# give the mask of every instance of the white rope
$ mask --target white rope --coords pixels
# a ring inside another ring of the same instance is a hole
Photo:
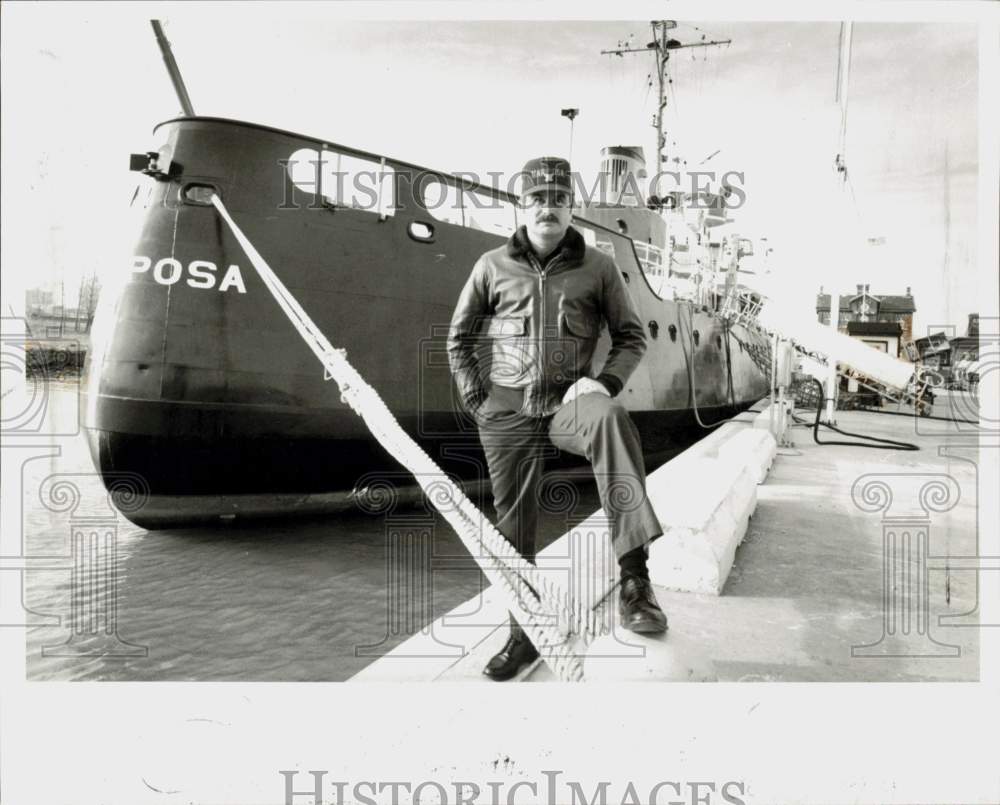
[[[348,361],[345,352],[334,348],[236,224],[217,195],[213,194],[211,201],[246,253],[261,279],[296,330],[324,367],[326,379],[335,379],[341,392],[341,400],[361,416],[374,437],[413,474],[430,501],[453,528],[492,584],[504,593],[509,607],[532,642],[557,676],[564,681],[581,681],[583,677],[582,660],[577,654],[573,631],[586,642],[592,637],[591,619],[563,590],[559,589],[532,564],[525,560],[462,491],[400,426],[382,399]]]

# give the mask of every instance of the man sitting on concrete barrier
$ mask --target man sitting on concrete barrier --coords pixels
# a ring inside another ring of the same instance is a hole
[[[477,423],[491,478],[499,530],[527,560],[534,562],[539,489],[546,450],[555,447],[587,458],[592,464],[604,511],[610,519],[612,542],[621,570],[619,609],[623,626],[637,632],[664,632],[668,621],[654,598],[646,567],[646,544],[663,533],[646,495],[644,466],[638,431],[623,405],[615,400],[646,350],[645,330],[613,258],[588,245],[572,225],[573,185],[568,161],[545,156],[524,165],[521,203],[525,224],[502,246],[480,256],[461,293],[452,319],[448,342],[450,365],[464,405]],[[539,655],[512,616],[510,637],[502,650],[489,661],[483,673],[495,680],[509,679]],[[589,374],[603,319],[608,325],[612,348],[596,379]]]

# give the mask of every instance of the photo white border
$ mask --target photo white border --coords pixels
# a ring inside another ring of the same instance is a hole
[[[282,803],[283,784],[278,769],[327,769],[332,780],[471,780],[542,781],[540,769],[560,770],[590,792],[599,780],[634,781],[640,792],[661,780],[747,781],[746,802],[986,802],[999,797],[995,753],[1000,694],[1000,628],[982,629],[980,683],[775,683],[645,686],[626,685],[542,686],[207,683],[33,683],[24,681],[24,630],[1,628],[0,785],[9,803],[108,802]],[[750,20],[967,21],[980,23],[980,228],[978,249],[983,319],[1000,316],[997,237],[1000,142],[1000,18],[995,4],[986,2],[718,3],[433,3],[288,4],[160,4],[60,6],[63,20],[108,15],[262,17],[272,14],[333,19],[631,19]],[[1000,488],[999,449],[983,449],[980,469],[980,516],[981,553],[1000,558],[1000,527],[994,490]],[[1000,624],[1000,571],[981,573],[981,618]],[[983,410],[998,410],[997,372],[980,391]],[[162,779],[171,779],[181,794],[158,793],[152,789]],[[19,527],[7,505],[3,507],[2,528]],[[5,271],[3,307],[17,288]],[[4,228],[15,223],[10,205],[3,203]],[[27,12],[5,5],[4,18]],[[5,70],[4,83],[23,78]]]

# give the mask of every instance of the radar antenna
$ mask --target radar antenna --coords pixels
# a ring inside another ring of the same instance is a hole
[[[621,57],[626,53],[652,52],[655,58],[658,87],[658,100],[657,111],[654,116],[653,125],[656,130],[656,158],[655,162],[656,174],[660,173],[662,165],[666,160],[663,154],[665,143],[665,136],[663,130],[663,112],[667,105],[666,90],[669,80],[667,69],[671,51],[687,48],[705,47],[732,43],[730,39],[701,41],[692,43],[683,43],[676,39],[668,38],[667,31],[677,27],[676,21],[671,20],[651,21],[653,40],[642,48],[621,47],[614,49],[601,51],[601,55],[616,55]]]

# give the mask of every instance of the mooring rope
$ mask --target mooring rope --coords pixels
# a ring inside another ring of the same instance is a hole
[[[559,589],[532,564],[524,559],[459,487],[402,428],[379,395],[348,361],[344,350],[334,348],[231,217],[220,198],[214,193],[210,200],[247,255],[259,276],[300,336],[324,367],[326,379],[333,379],[340,389],[341,399],[361,417],[376,440],[412,473],[429,500],[451,526],[492,584],[503,592],[509,607],[534,645],[561,681],[581,681],[583,677],[582,661],[576,650],[578,637],[587,643],[592,636],[590,619],[564,590]],[[567,627],[565,635],[560,628],[561,621]]]

